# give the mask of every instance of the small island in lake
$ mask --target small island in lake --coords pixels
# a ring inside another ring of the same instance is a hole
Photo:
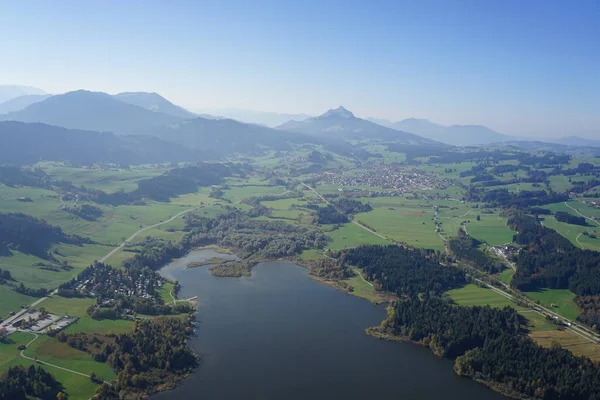
[[[220,277],[235,277],[250,276],[252,267],[259,263],[259,261],[247,261],[234,261],[226,263],[219,264],[209,268],[212,275]]]
[[[209,265],[219,265],[229,263],[236,261],[229,258],[217,257],[212,257],[210,258],[205,260],[194,262],[187,264],[186,268],[194,268]]]

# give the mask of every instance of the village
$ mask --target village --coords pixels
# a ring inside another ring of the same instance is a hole
[[[396,165],[373,165],[369,170],[356,175],[345,173],[326,172],[320,176],[325,184],[344,186],[366,186],[384,189],[392,189],[397,192],[404,193],[415,190],[442,190],[447,188],[450,183],[450,179],[441,178],[428,174],[416,168],[408,169],[404,167]]]

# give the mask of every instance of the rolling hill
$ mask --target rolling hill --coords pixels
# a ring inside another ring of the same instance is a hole
[[[295,132],[321,137],[342,139],[343,138],[364,138],[388,141],[401,142],[409,144],[436,144],[436,142],[411,133],[404,132],[382,126],[367,120],[355,117],[354,114],[343,107],[339,107],[328,111],[324,114],[317,117],[307,119],[303,121],[290,121],[277,127],[277,129],[286,131]]]
[[[141,134],[148,129],[173,123],[180,122],[182,118],[151,111],[116,99],[105,93],[80,90],[60,95],[52,96],[43,101],[30,105],[22,110],[0,116],[0,120],[33,123],[38,122],[73,129],[113,132],[119,134]]]
[[[74,130],[37,123],[26,123],[10,121],[0,122],[0,164],[24,165],[31,164],[41,160],[56,161],[65,161],[85,165],[96,163],[134,164],[166,162],[189,161],[193,162],[210,158],[208,152],[187,149],[179,145],[161,140],[150,136],[118,136],[112,133],[90,131]]]
[[[264,148],[269,148],[279,150],[287,150],[291,148],[289,142],[309,142],[313,138],[305,137],[292,133],[282,132],[263,126],[243,123],[230,119],[209,119],[200,117],[192,120],[185,121],[149,130],[147,133],[164,140],[169,141],[194,149],[201,149],[209,151],[213,154],[223,156],[235,153],[248,153]]]

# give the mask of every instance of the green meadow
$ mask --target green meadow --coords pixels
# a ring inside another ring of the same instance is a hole
[[[575,294],[566,289],[539,289],[541,290],[527,292],[523,293],[528,297],[545,307],[568,319],[575,320],[580,312],[574,301]]]

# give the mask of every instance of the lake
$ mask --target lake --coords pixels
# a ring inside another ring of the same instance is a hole
[[[198,297],[198,326],[190,344],[203,360],[199,368],[174,391],[152,396],[161,400],[208,399],[362,399],[373,398],[408,399],[468,399],[489,400],[506,398],[484,386],[455,374],[452,361],[438,358],[422,347],[414,344],[383,341],[367,336],[364,331],[366,327],[378,325],[385,316],[385,307],[373,305],[367,301],[341,292],[308,277],[306,269],[287,262],[273,262],[256,265],[250,278],[219,278],[211,276],[207,267],[184,269],[188,263],[224,255],[206,249],[192,252],[187,256],[168,265],[160,271],[164,276],[179,280],[183,286],[179,297]]]

